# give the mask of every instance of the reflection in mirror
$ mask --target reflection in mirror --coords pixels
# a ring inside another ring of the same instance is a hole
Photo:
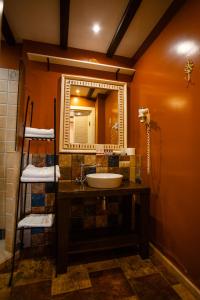
[[[61,82],[61,98],[60,121],[60,139],[59,146],[60,152],[95,153],[98,144],[102,144],[105,151],[109,150],[120,151],[122,149],[127,147],[127,85],[125,82],[113,81],[89,77],[83,77],[71,75],[62,75]]]
[[[118,137],[118,91],[100,88],[83,87],[79,86],[72,85],[70,95],[70,143],[78,143],[101,144],[119,144]]]

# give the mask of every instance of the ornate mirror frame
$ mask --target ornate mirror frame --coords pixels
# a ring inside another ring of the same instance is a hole
[[[96,78],[70,75],[62,75],[61,80],[61,98],[60,121],[60,132],[59,151],[63,153],[96,153],[96,148],[97,144],[90,144],[70,143],[70,93],[71,85],[90,87],[110,89],[111,90],[118,90],[118,109],[119,113],[118,120],[119,124],[118,131],[119,129],[118,138],[119,144],[104,144],[104,149],[107,150],[111,149],[115,151],[119,151],[122,149],[127,147],[127,84],[124,82],[113,81],[100,79]]]

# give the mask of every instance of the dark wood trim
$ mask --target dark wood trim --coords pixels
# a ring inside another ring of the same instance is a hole
[[[134,65],[144,53],[147,49],[153,42],[158,36],[165,27],[170,21],[173,17],[179,10],[186,1],[187,0],[174,0],[172,3],[161,18],[160,19],[156,25],[147,37],[139,48],[136,52],[132,57],[131,60],[132,64],[130,65]]]
[[[86,97],[86,98],[90,98],[88,99],[92,98],[92,96],[95,90],[95,88],[90,88]]]
[[[108,57],[112,57],[120,43],[128,28],[140,5],[142,1],[143,0],[129,0],[128,4],[120,22],[117,28],[109,47],[106,54]]]
[[[47,70],[50,71],[50,61],[48,56],[47,59]]]
[[[69,18],[70,4],[70,0],[60,0],[60,47],[66,49],[67,49],[68,45],[68,38],[69,22]]]
[[[3,12],[2,19],[2,34],[3,34],[7,44],[10,46],[14,46],[16,43],[15,39],[8,22],[6,17],[4,13]]]
[[[118,80],[118,74],[120,71],[120,69],[117,69],[116,74],[116,80]]]

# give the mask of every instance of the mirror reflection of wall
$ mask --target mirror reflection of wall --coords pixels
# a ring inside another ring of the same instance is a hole
[[[70,143],[80,143],[103,144],[118,144],[118,91],[105,89],[85,87],[72,85],[71,87],[70,100]]]
[[[70,112],[70,143],[95,143],[95,109],[94,107],[74,106],[71,105]]]

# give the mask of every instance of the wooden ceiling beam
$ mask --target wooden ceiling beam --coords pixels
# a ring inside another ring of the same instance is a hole
[[[68,39],[69,21],[70,4],[70,0],[60,0],[60,47],[64,49],[67,49],[68,45]]]
[[[174,0],[164,14],[160,19],[156,25],[147,37],[139,48],[134,54],[131,59],[131,65],[135,65],[135,64],[144,53],[147,49],[153,42],[170,21],[173,17],[179,10],[186,1],[187,0]]]
[[[143,0],[129,0],[128,4],[120,22],[117,28],[109,47],[106,54],[108,58],[109,57],[112,57],[114,54],[121,41],[125,34],[128,28],[140,5],[142,1]]]
[[[8,22],[6,17],[3,11],[2,20],[2,33],[5,39],[7,44],[10,46],[14,46],[16,43],[15,39]]]
[[[90,88],[87,94],[86,98],[92,98],[92,96],[95,90],[95,88]]]

